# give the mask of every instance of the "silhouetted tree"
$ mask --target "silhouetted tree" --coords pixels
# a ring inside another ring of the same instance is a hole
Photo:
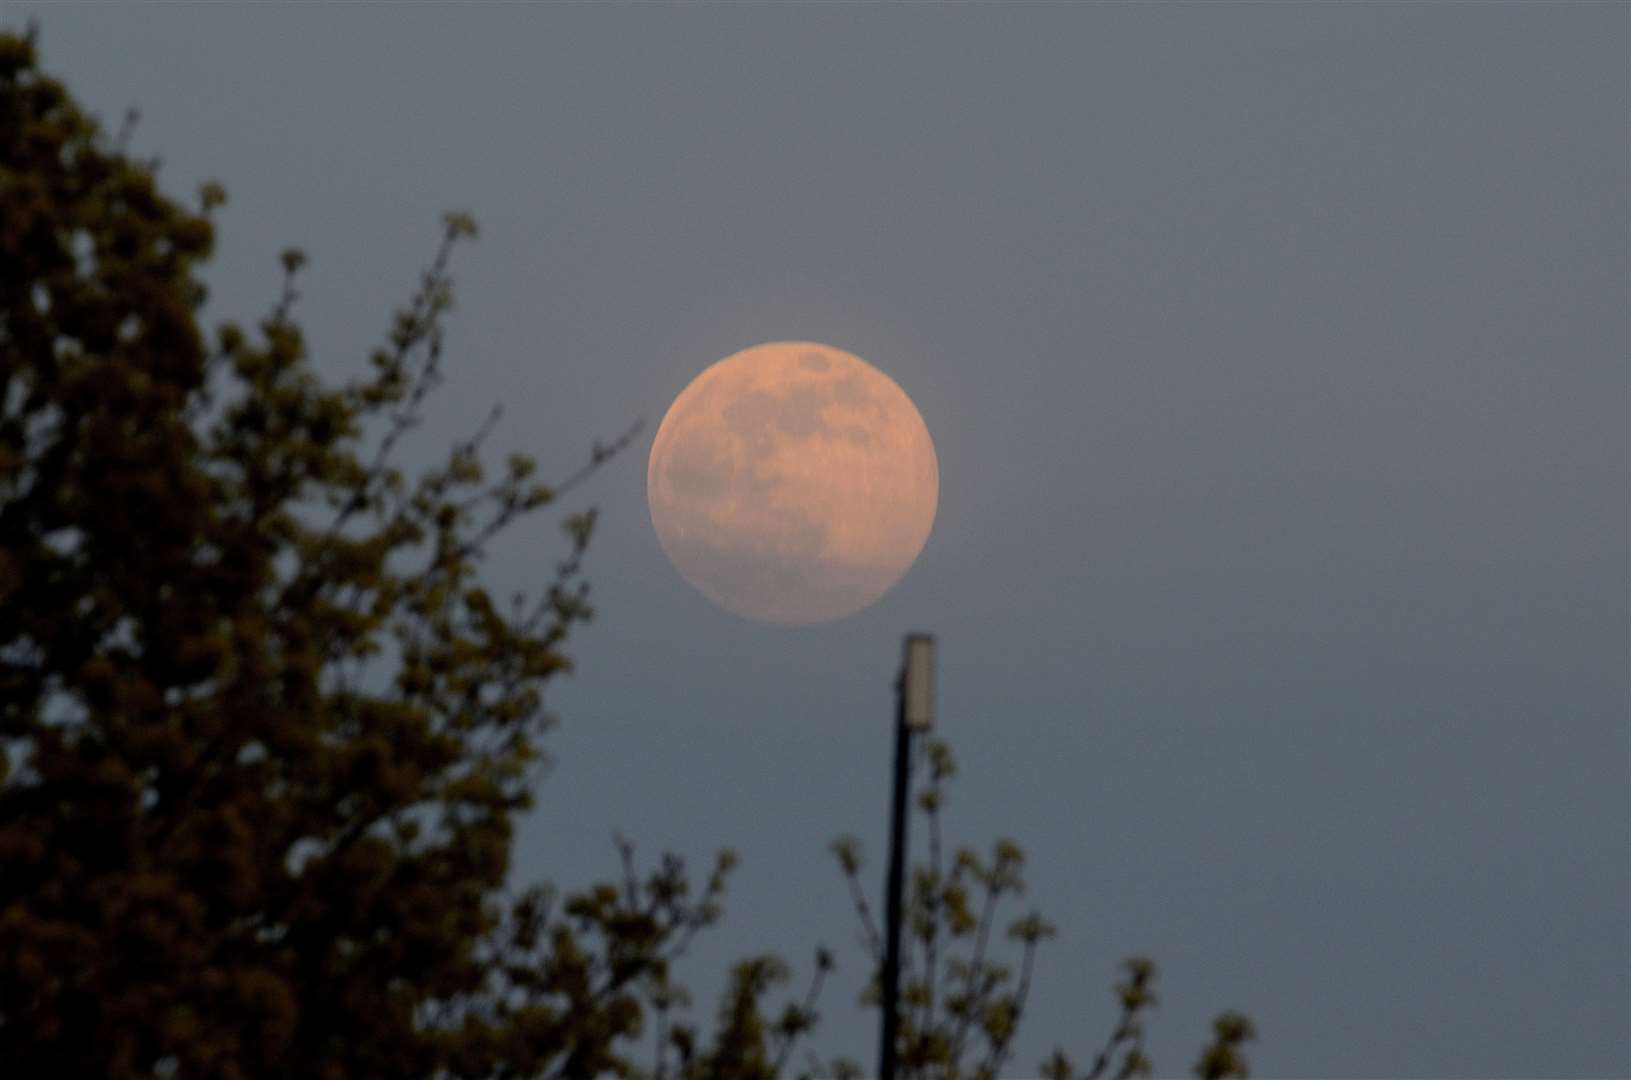
[[[485,544],[523,516],[554,504],[588,470],[546,486],[522,456],[488,482],[478,457],[489,424],[422,476],[404,477],[391,457],[442,374],[443,318],[453,301],[448,254],[475,226],[465,215],[448,215],[443,245],[361,381],[330,389],[312,373],[293,313],[301,254],[286,252],[284,292],[253,333],[228,322],[207,339],[195,321],[221,187],[206,184],[193,211],[159,193],[151,166],[128,158],[36,63],[32,39],[0,36],[0,691],[0,1052],[8,1075],[356,1076],[594,1075],[627,1069],[615,1046],[641,1026],[640,1001],[692,933],[716,917],[728,858],[695,896],[674,858],[644,879],[563,898],[541,888],[504,901],[513,816],[529,804],[528,781],[545,725],[540,689],[568,666],[562,640],[588,610],[578,568],[594,517],[571,515],[557,572],[536,594],[501,603],[474,579]]]
[[[669,1078],[769,1078],[787,1070],[833,961],[819,950],[808,991],[777,1011],[764,1003],[789,970],[771,955],[740,962],[707,1037],[683,1019],[686,998],[671,969],[694,935],[717,920],[732,857],[724,852],[697,887],[673,855],[643,874],[621,840],[622,879],[564,895],[545,885],[507,893],[511,832],[541,756],[542,689],[568,668],[565,635],[590,612],[579,568],[595,517],[571,513],[556,573],[533,593],[493,598],[475,572],[490,541],[526,516],[551,507],[635,433],[594,449],[585,467],[550,485],[519,455],[491,480],[480,462],[490,421],[430,470],[405,476],[394,455],[441,379],[444,321],[454,301],[448,258],[476,226],[465,214],[446,216],[441,246],[361,378],[335,388],[314,374],[294,312],[303,255],[285,251],[282,294],[252,329],[227,321],[206,334],[197,321],[222,187],[206,183],[191,209],[159,192],[153,164],[135,160],[38,67],[32,38],[0,33],[0,1061],[7,1076],[358,1077],[639,1076],[634,1038],[656,1050],[648,1072]],[[1017,986],[986,953],[997,902],[1020,889],[1018,846],[940,864],[938,810],[951,755],[937,748],[921,807],[931,816],[931,862],[916,872],[910,920],[922,961],[909,975],[903,1059],[917,1076],[993,1076],[1008,1059],[1037,944],[1051,929],[1035,914],[1009,928],[1025,949]],[[1244,1018],[1224,1018],[1198,1069],[1207,1076],[1243,1075]],[[1125,1075],[1145,1063],[1124,995]],[[843,841],[838,853],[853,884],[860,857]]]

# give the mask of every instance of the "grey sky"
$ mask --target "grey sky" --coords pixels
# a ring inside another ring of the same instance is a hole
[[[418,444],[427,459],[503,401],[498,447],[530,451],[560,474],[638,415],[647,438],[586,490],[604,516],[590,562],[600,617],[577,639],[578,674],[556,694],[555,765],[519,845],[519,871],[573,885],[615,871],[612,830],[698,859],[727,843],[744,855],[725,922],[685,969],[705,1016],[728,958],[775,947],[805,970],[818,939],[841,947],[820,1048],[872,1060],[874,1032],[850,1006],[864,969],[828,839],[859,833],[881,874],[890,684],[904,630],[940,635],[942,726],[964,765],[950,805],[952,832],[973,842],[1013,834],[1029,849],[1031,897],[1063,930],[1042,959],[1015,1076],[1058,1043],[1085,1057],[1110,1025],[1113,964],[1142,951],[1162,968],[1151,1047],[1163,1075],[1188,1069],[1214,1011],[1243,1008],[1263,1033],[1249,1053],[1261,1076],[1610,1076],[1630,1073],[1631,846],[1628,723],[1628,6],[1624,4],[825,6],[52,5],[9,2],[5,23],[40,18],[45,62],[111,122],[133,103],[145,112],[135,147],[161,156],[173,190],[216,176],[229,187],[209,315],[251,317],[271,304],[283,245],[312,255],[301,309],[325,372],[355,371],[432,248],[441,209],[473,210],[484,237],[460,255],[451,380]],[[666,405],[702,367],[750,343],[825,340],[882,368],[914,398],[936,440],[943,486],[936,529],[914,571],[874,609],[823,629],[765,629],[716,611],[665,562],[644,509],[645,450]],[[505,590],[543,578],[561,547],[543,526],[505,546],[489,567]]]

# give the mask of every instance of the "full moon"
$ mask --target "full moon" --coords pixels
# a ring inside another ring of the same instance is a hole
[[[924,548],[938,503],[938,462],[929,432],[913,402],[890,377],[849,352],[815,342],[783,341],[755,345],[708,366],[674,400],[655,435],[648,466],[648,499],[652,521],[662,547],[682,577],[718,606],[749,619],[787,625],[813,624],[843,618],[873,603],[901,579]]]

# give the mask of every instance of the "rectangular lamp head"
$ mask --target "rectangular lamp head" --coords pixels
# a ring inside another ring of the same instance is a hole
[[[912,730],[926,730],[933,726],[935,705],[935,640],[930,634],[914,633],[906,636],[903,676],[903,716],[905,725]]]

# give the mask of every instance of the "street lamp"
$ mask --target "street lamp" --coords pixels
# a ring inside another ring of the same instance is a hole
[[[904,723],[915,732],[932,728],[935,702],[934,684],[935,640],[930,634],[913,633],[906,636],[903,678],[904,682]]]
[[[890,856],[886,886],[886,936],[882,978],[882,1009],[879,1060],[879,1080],[895,1080],[902,895],[906,853],[907,802],[910,770],[909,744],[912,733],[930,730],[934,719],[934,676],[935,642],[931,635],[913,632],[905,637],[902,668],[896,682],[896,713]]]

